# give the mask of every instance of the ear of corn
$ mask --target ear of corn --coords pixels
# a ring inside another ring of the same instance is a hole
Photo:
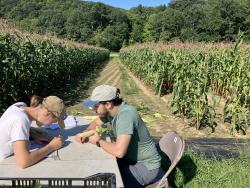
[[[84,132],[79,134],[79,136],[83,138],[87,138],[95,134],[95,131],[93,130],[88,130],[90,131],[86,131]]]
[[[104,127],[98,126],[97,125],[96,130],[91,130],[87,131],[84,132],[79,134],[82,138],[87,138],[95,134],[95,131],[101,136],[104,134],[109,134],[111,130],[112,129],[108,127]]]

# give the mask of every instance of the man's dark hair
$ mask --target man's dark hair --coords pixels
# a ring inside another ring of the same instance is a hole
[[[109,102],[112,102],[114,106],[119,106],[123,101],[123,99],[118,97],[119,98],[114,99],[111,101]]]

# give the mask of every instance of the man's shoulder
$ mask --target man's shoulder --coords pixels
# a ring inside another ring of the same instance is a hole
[[[134,112],[132,113],[136,112],[137,114],[137,112],[136,108],[131,105],[130,105],[126,103],[124,105],[123,103],[120,107],[120,112]]]
[[[120,110],[119,111],[118,115],[117,115],[120,120],[120,118],[124,119],[124,118],[128,120],[129,119],[138,119],[139,115],[138,111],[135,109],[136,108],[132,106],[127,104],[124,104]]]

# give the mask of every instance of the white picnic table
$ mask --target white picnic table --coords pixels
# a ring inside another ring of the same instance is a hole
[[[71,127],[66,127],[66,129],[49,130],[49,134],[54,135],[62,135],[65,140],[65,146],[58,151],[58,155],[60,159],[53,157],[57,155],[56,151],[52,153],[46,158],[34,165],[25,169],[21,169],[16,166],[15,161],[13,156],[7,158],[0,162],[0,178],[82,178],[90,176],[99,173],[114,173],[116,176],[116,187],[123,187],[122,181],[118,166],[115,157],[107,153],[102,149],[92,144],[88,143],[80,144],[75,141],[75,135],[83,130],[87,125],[90,122],[82,117],[76,117],[77,122],[77,126]],[[0,180],[0,186],[7,182]]]

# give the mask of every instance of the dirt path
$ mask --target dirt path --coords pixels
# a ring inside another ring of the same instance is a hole
[[[225,125],[219,124],[216,128],[215,133],[211,133],[211,128],[205,128],[201,130],[197,130],[193,127],[190,127],[185,119],[172,115],[170,109],[170,100],[171,96],[165,96],[160,99],[159,100],[154,93],[129,71],[125,67],[120,64],[118,57],[112,57],[108,63],[105,66],[93,83],[86,92],[87,92],[87,97],[95,87],[102,84],[107,84],[115,86],[121,89],[122,96],[128,103],[133,105],[137,108],[144,120],[146,122],[152,136],[157,139],[161,137],[165,133],[169,131],[175,131],[189,141],[187,143],[193,148],[197,147],[197,143],[199,146],[199,142],[208,143],[205,147],[209,150],[219,150],[224,148],[223,144],[213,149],[209,148],[210,142],[216,138],[242,138],[246,140],[242,142],[250,142],[247,138],[250,138],[250,132],[245,136],[241,135],[237,135],[234,137],[230,136],[229,131]],[[88,109],[82,108],[82,102],[87,98],[84,98],[79,101],[81,102],[67,108],[68,112],[73,114],[86,115],[96,115]],[[227,142],[222,142],[225,144]]]

